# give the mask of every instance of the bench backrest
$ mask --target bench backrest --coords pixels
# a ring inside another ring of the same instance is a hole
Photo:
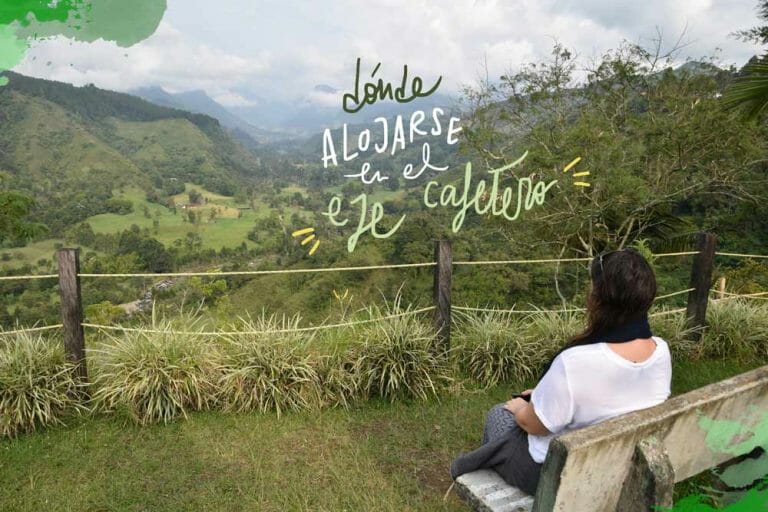
[[[657,479],[656,486],[669,482],[668,489],[653,491],[671,493],[672,482],[678,482],[752,450],[757,446],[768,446],[768,365],[740,375],[676,396],[657,406],[617,417],[598,424],[561,435],[552,441],[543,467],[533,512],[568,511],[609,511],[622,510],[624,501],[634,499],[627,495],[631,481],[637,477],[638,466],[651,466],[651,472],[660,476],[666,471],[670,475]]]

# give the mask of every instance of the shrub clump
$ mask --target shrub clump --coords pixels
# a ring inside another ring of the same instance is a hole
[[[376,322],[365,324],[360,330],[363,341],[359,348],[353,370],[359,380],[361,392],[365,396],[379,396],[393,401],[399,398],[415,398],[424,400],[437,395],[440,388],[452,381],[448,354],[436,348],[434,329],[411,314],[411,307],[401,309],[399,296],[392,305],[382,309],[378,307],[369,307],[368,312],[370,318],[380,318]],[[403,313],[407,316],[388,317]]]
[[[20,433],[36,430],[41,427],[62,423],[62,417],[69,413],[85,410],[79,396],[79,386],[74,374],[75,366],[66,360],[62,342],[32,333],[20,333],[6,336],[0,332],[0,437],[14,437]]]
[[[701,356],[696,350],[697,344],[693,339],[693,334],[696,330],[687,327],[686,317],[684,312],[670,312],[673,308],[659,308],[650,318],[653,333],[663,339],[668,343],[673,359],[687,359]]]
[[[718,358],[726,356],[739,358],[747,360],[757,357],[764,358],[768,355],[768,305],[762,303],[758,304],[748,299],[728,299],[730,300],[712,301],[708,307],[706,325],[697,348],[700,356]]]
[[[472,380],[486,387],[492,387],[501,382],[522,381],[533,376],[542,362],[540,341],[529,338],[530,319],[515,317],[512,313],[492,312],[462,315],[458,318],[455,338],[458,345],[458,360],[460,368]]]
[[[99,349],[90,351],[93,356],[95,371],[93,402],[98,409],[108,411],[127,411],[135,421],[143,425],[161,422],[167,423],[181,416],[186,418],[189,411],[202,410],[212,404],[215,393],[215,384],[219,369],[219,355],[216,345],[211,341],[194,332],[178,333],[171,332],[170,325],[164,325],[158,330],[140,332],[126,332],[120,336],[109,336],[110,340]]]
[[[362,396],[362,386],[360,376],[355,370],[355,355],[351,350],[343,353],[334,352],[330,355],[318,356],[315,362],[316,373],[317,371],[321,406],[330,408],[337,407],[348,408]]]
[[[279,415],[284,411],[305,409],[317,406],[320,401],[320,394],[318,373],[311,363],[309,355],[302,349],[304,334],[295,331],[299,323],[299,317],[277,319],[277,317],[263,315],[254,321],[249,318],[243,320],[243,332],[231,336],[224,342],[224,357],[217,386],[219,399],[224,410],[230,412],[258,411],[265,412],[273,410]]]

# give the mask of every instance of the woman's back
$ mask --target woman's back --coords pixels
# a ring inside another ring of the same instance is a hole
[[[541,422],[553,435],[587,426],[621,414],[657,405],[669,397],[671,381],[671,358],[667,343],[659,337],[653,337],[656,346],[652,353],[638,362],[633,362],[623,356],[644,355],[640,343],[635,348],[624,343],[617,352],[606,343],[598,343],[573,347],[558,355],[547,372],[533,391],[531,402]],[[546,436],[529,435],[529,451],[535,462],[543,463],[552,435]]]

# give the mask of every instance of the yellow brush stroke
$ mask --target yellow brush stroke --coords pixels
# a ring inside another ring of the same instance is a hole
[[[309,252],[309,254],[310,256],[314,254],[319,246],[321,241],[317,240],[312,247]]]
[[[315,235],[313,234],[311,235],[302,241],[300,245],[305,245],[315,238]]]
[[[577,186],[585,187],[589,187],[592,186],[588,183],[584,182],[575,182],[574,185]]]
[[[297,237],[305,234],[314,232],[314,228],[309,227],[311,228],[306,228],[295,231],[292,233],[292,237]]]
[[[582,172],[574,173],[573,175],[574,177],[578,177],[590,175],[590,172],[588,171],[584,171],[586,172]]]
[[[578,157],[571,162],[564,168],[563,172],[567,172],[568,171],[572,168],[578,163],[580,162],[581,158],[582,157]]]

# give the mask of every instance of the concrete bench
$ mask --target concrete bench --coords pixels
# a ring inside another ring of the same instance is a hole
[[[551,442],[535,498],[507,484],[492,470],[477,471],[460,476],[455,483],[457,493],[477,511],[490,512],[548,512],[552,511],[573,512],[646,512],[656,506],[672,507],[673,484],[752,451],[755,447],[768,445],[768,365],[740,375],[675,397],[657,406],[617,417],[598,424],[558,436]]]

